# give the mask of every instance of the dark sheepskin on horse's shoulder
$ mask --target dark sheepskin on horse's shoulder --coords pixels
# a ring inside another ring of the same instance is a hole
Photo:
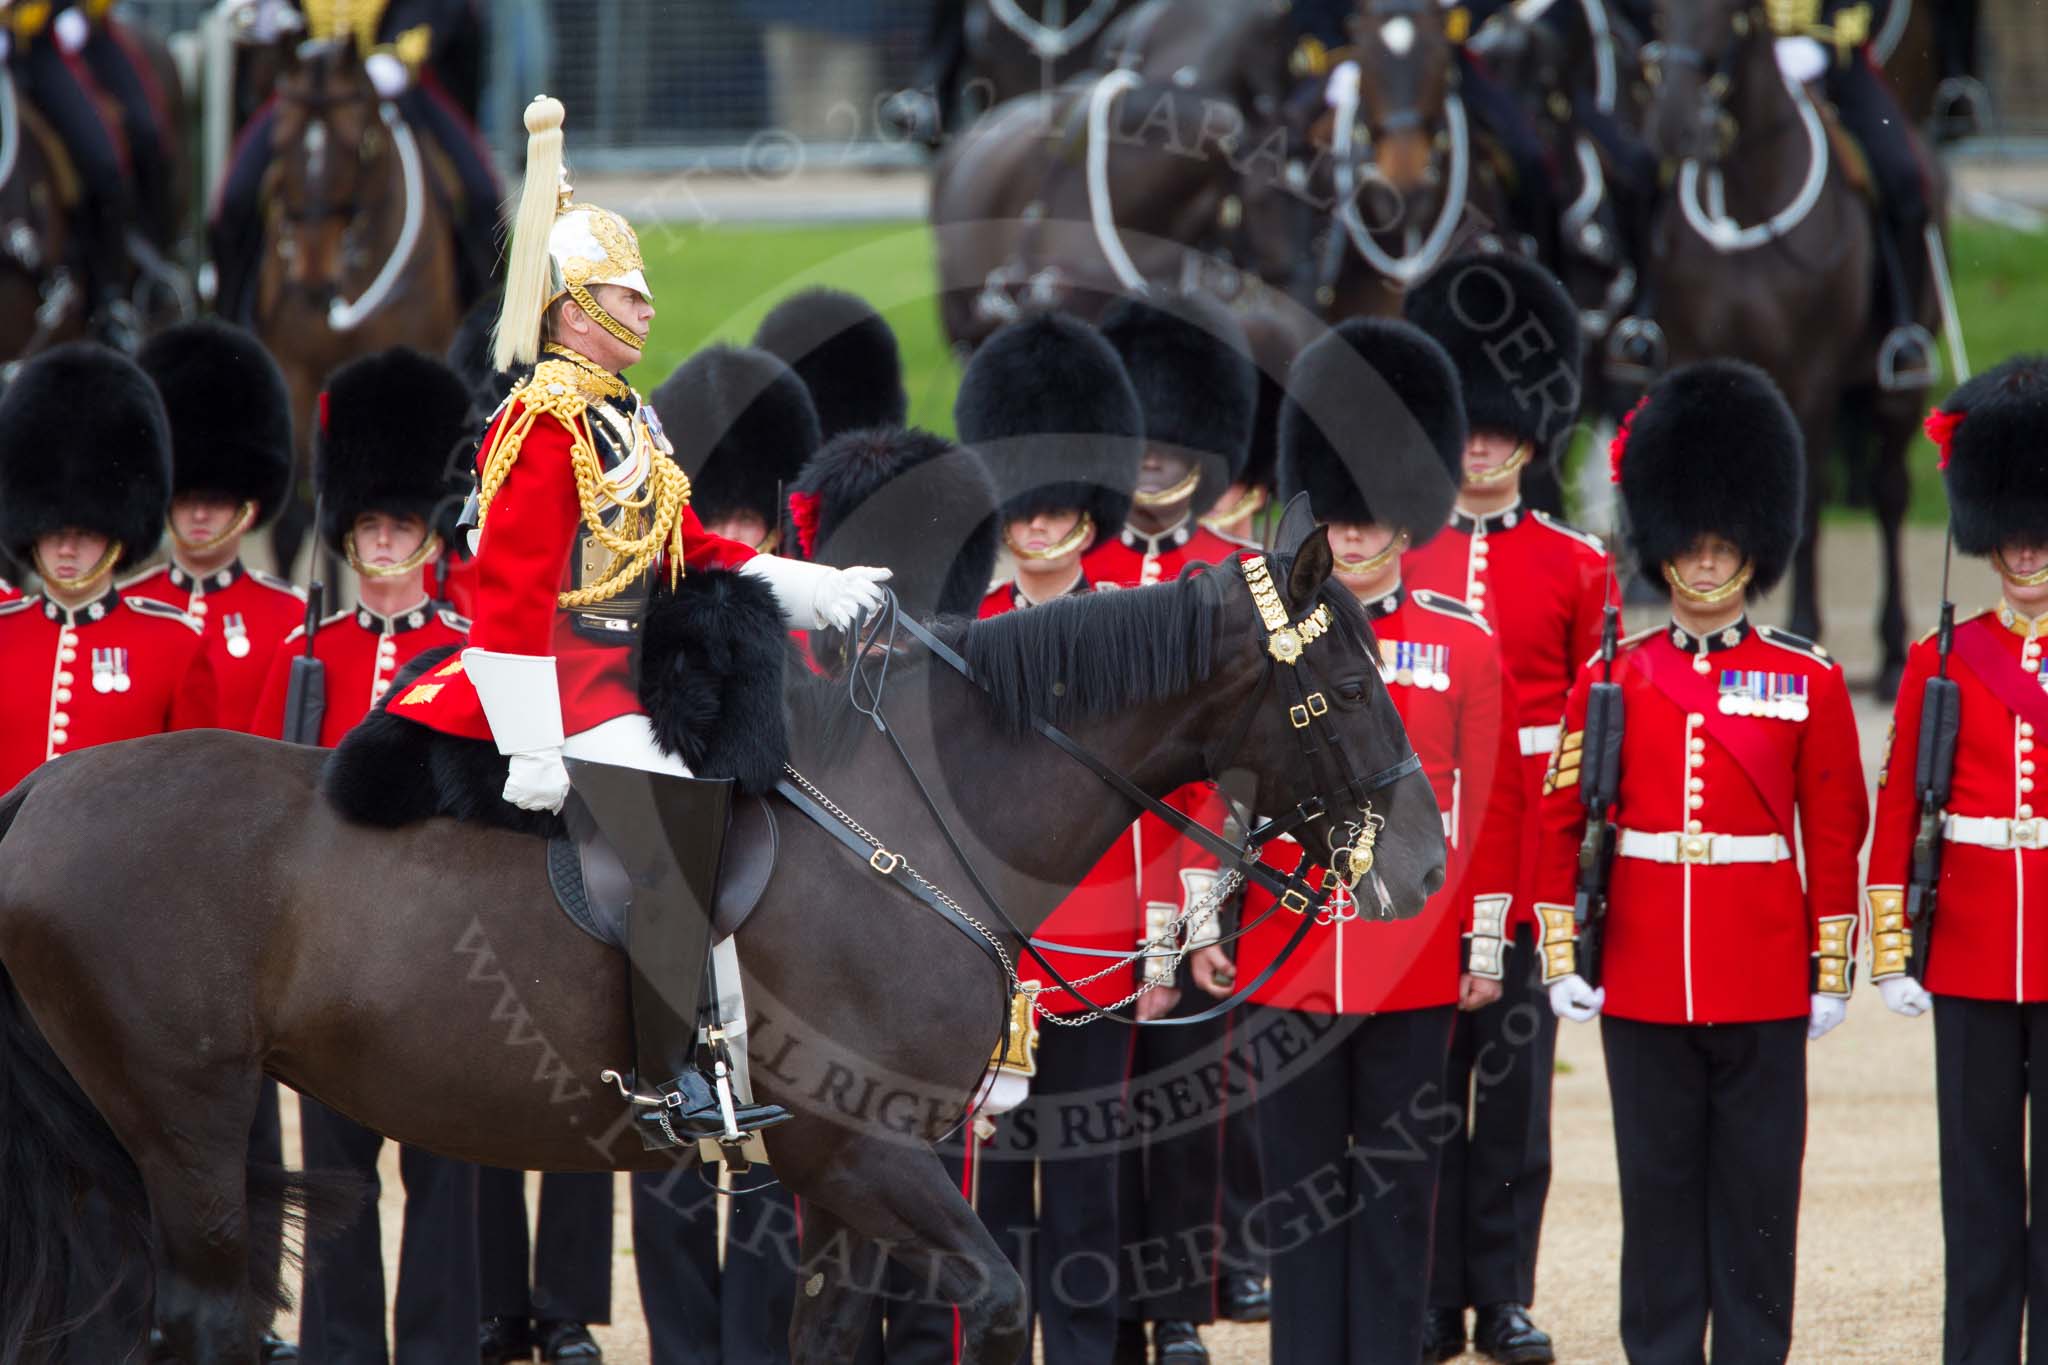
[[[542,837],[563,832],[560,815],[522,810],[502,798],[509,762],[490,741],[453,736],[392,714],[381,703],[344,737],[323,768],[322,790],[335,809],[352,822],[393,829],[441,815]],[[402,696],[413,681],[457,652],[460,645],[448,645],[424,652],[399,671],[386,698]]]
[[[660,588],[648,605],[639,644],[639,697],[664,751],[680,757],[696,777],[736,779],[742,791],[759,794],[773,788],[790,749],[783,691],[786,627],[771,590],[760,581],[730,570],[688,573],[673,589]]]

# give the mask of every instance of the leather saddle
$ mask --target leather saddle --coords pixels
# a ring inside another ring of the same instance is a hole
[[[573,924],[599,942],[624,951],[631,884],[623,864],[579,798],[573,792],[563,812],[567,833],[550,836],[547,847],[548,880],[560,907]],[[733,802],[713,899],[713,940],[724,940],[738,930],[760,901],[773,869],[779,841],[775,816],[764,797],[741,795]]]

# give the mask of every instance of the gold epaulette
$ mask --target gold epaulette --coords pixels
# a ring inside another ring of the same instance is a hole
[[[532,374],[515,385],[507,396],[482,457],[478,501],[478,524],[481,528],[491,502],[520,453],[526,437],[538,416],[551,416],[571,431],[572,442],[590,440],[583,418],[588,405],[608,395],[592,372],[567,360],[550,357],[539,361]],[[512,411],[515,405],[522,410],[515,416]]]
[[[303,0],[302,9],[306,18],[308,38],[318,41],[335,41],[352,38],[359,54],[369,54],[376,45],[376,40],[389,0]]]

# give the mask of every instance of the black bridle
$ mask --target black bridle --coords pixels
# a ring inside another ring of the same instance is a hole
[[[1292,956],[1337,890],[1356,880],[1344,864],[1346,848],[1333,845],[1330,870],[1319,890],[1309,878],[1318,865],[1305,854],[1293,872],[1283,875],[1260,861],[1261,845],[1353,809],[1369,821],[1369,797],[1422,768],[1413,748],[1398,762],[1363,776],[1332,716],[1326,690],[1305,651],[1330,621],[1326,606],[1306,619],[1275,630],[1269,617],[1267,659],[1260,679],[1229,732],[1228,744],[1214,760],[1204,751],[1205,777],[1211,780],[1236,756],[1277,680],[1306,763],[1318,783],[1313,792],[1281,816],[1264,820],[1237,844],[1148,793],[1041,716],[1033,716],[1033,729],[1086,767],[1121,796],[1154,815],[1219,859],[1221,872],[1234,872],[1272,892],[1276,902],[1265,914],[1230,937],[1240,937],[1285,907],[1300,921],[1271,963],[1230,997],[1194,1014],[1143,1022],[1106,1009],[1098,1014],[1133,1026],[1187,1026],[1216,1018],[1248,1000]],[[856,637],[847,683],[851,702],[890,741],[958,864],[1001,929],[1016,938],[1054,986],[1093,1009],[1093,1002],[1060,973],[1009,915],[974,866],[910,756],[883,716],[882,706],[899,630],[968,682],[981,686],[966,659],[916,621],[902,615],[892,593]],[[1251,592],[1252,570],[1246,570],[1246,587]],[[1241,563],[1267,563],[1261,556]]]

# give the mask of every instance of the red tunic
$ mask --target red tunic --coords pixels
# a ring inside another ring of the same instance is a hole
[[[437,585],[434,590],[435,597],[466,617],[474,614],[478,575],[474,557],[460,558],[451,551],[445,553],[437,565]]]
[[[1923,985],[1936,994],[2021,1003],[2048,1001],[2048,916],[2048,852],[2034,836],[2041,826],[2023,825],[2013,848],[1944,840],[1935,924]],[[2048,811],[2048,801],[2035,800],[2037,728],[1990,688],[1970,662],[1952,656],[1947,673],[1959,686],[1960,726],[1951,793],[1945,812],[1963,817],[2034,821]],[[1939,665],[1936,643],[1929,637],[1909,651],[1878,791],[1875,826],[1868,868],[1868,897],[1880,935],[1885,914],[1901,914],[1919,816],[1914,784],[1924,687]],[[2028,623],[2004,609],[1978,614],[1955,628],[1958,639],[1972,631],[1992,645],[2029,684],[2040,682],[2042,637],[2027,638]],[[1895,974],[1881,958],[1886,941],[1880,936],[1874,976]]]
[[[305,595],[285,581],[235,563],[198,579],[174,564],[165,565],[120,585],[129,598],[146,597],[178,608],[202,623],[208,658],[217,687],[217,725],[247,732],[277,643],[305,622]]]
[[[1127,588],[1173,581],[1188,563],[1217,564],[1254,551],[1205,529],[1191,518],[1172,529],[1150,537],[1126,526],[1115,539],[1098,543],[1082,557],[1082,567],[1088,579],[1098,585]]]
[[[573,443],[570,429],[550,414],[537,419],[487,511],[475,561],[476,601],[469,643],[485,651],[555,657],[565,736],[641,710],[631,670],[633,633],[622,631],[616,640],[597,640],[577,632],[557,595],[572,584],[571,557],[585,527],[570,455]],[[466,671],[408,691],[397,703],[406,717],[465,738],[491,738],[488,722]],[[706,533],[687,505],[681,515],[686,568],[737,567],[757,553],[748,546]],[[502,429],[519,419],[524,407],[516,397],[500,410],[478,453],[479,474]],[[547,382],[549,363],[542,364],[533,382]]]
[[[1313,929],[1291,959],[1253,997],[1260,1003],[1325,1014],[1363,1014],[1455,1004],[1463,962],[1460,939],[1479,930],[1484,939],[1499,939],[1518,878],[1518,828],[1526,809],[1518,772],[1510,688],[1499,648],[1483,619],[1455,600],[1431,592],[1399,590],[1366,606],[1383,655],[1381,670],[1443,814],[1450,855],[1445,886],[1410,921],[1341,921]],[[1270,963],[1298,925],[1284,910],[1266,919],[1239,942],[1239,976],[1248,980]],[[1269,865],[1290,873],[1301,859],[1300,845],[1280,840],[1263,852]],[[1271,907],[1272,897],[1259,887],[1246,890],[1244,915],[1247,925]],[[1498,976],[1486,958],[1499,945],[1487,942],[1475,956],[1473,967]]]
[[[326,703],[319,740],[321,747],[333,747],[387,692],[396,673],[419,654],[439,646],[465,643],[469,622],[451,610],[424,598],[417,607],[387,618],[361,606],[322,619],[314,638],[314,656],[325,664]],[[251,720],[251,733],[282,739],[292,660],[304,654],[304,626],[292,630],[274,650],[268,666],[266,680]]]
[[[126,598],[112,587],[102,598],[70,612],[41,597],[25,597],[0,605],[0,669],[8,679],[7,705],[0,707],[0,791],[8,790],[46,760],[80,748],[171,731],[210,727],[215,720],[215,687],[198,621],[150,599]]]
[[[1823,942],[1846,944],[1857,915],[1858,857],[1870,818],[1853,712],[1841,670],[1815,645],[1789,633],[1743,621],[1704,642],[1671,625],[1630,640],[1613,665],[1626,713],[1616,825],[1648,835],[1781,837],[1802,856],[1770,862],[1661,861],[1620,855],[1613,861],[1602,973],[1609,1015],[1652,1023],[1735,1023],[1805,1017]],[[1583,666],[1567,705],[1564,740],[1542,799],[1536,910],[1544,928],[1548,976],[1574,971],[1569,919],[1585,817],[1577,781],[1589,688],[1604,672],[1596,658]],[[1769,714],[1744,714],[1759,696],[1777,698]]]
[[[1516,688],[1517,742],[1527,804],[1533,809],[1539,800],[1543,775],[1557,743],[1565,703],[1580,662],[1597,649],[1609,582],[1607,556],[1596,538],[1521,505],[1481,518],[1455,511],[1446,529],[1401,560],[1404,582],[1462,600],[1491,625]],[[1531,877],[1536,863],[1536,821],[1522,823],[1522,875],[1509,927],[1533,922]]]

